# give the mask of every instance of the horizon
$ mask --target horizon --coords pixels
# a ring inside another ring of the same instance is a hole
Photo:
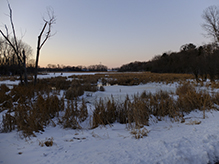
[[[204,21],[201,16],[204,10],[211,5],[218,5],[216,0],[201,1],[189,0],[177,2],[173,0],[167,1],[157,0],[159,1],[133,1],[129,0],[113,1],[87,0],[83,1],[78,0],[61,2],[56,0],[42,1],[44,0],[34,1],[19,0],[21,1],[10,0],[9,2],[13,11],[13,19],[18,39],[24,34],[23,41],[32,47],[33,51],[33,59],[35,59],[36,53],[36,46],[37,38],[41,30],[44,23],[41,17],[46,16],[46,7],[50,7],[54,9],[54,14],[57,18],[56,24],[53,24],[52,33],[57,33],[47,41],[40,52],[39,67],[47,67],[48,64],[71,66],[84,66],[86,67],[100,63],[109,68],[121,67],[122,65],[137,61],[141,62],[150,60],[156,55],[160,55],[169,51],[174,52],[179,51],[180,47],[185,44],[192,43],[197,46],[199,46],[212,41],[202,35],[205,33],[201,26]],[[9,11],[6,0],[1,2],[0,9],[0,29],[5,31],[4,25],[7,25],[11,31],[9,19],[7,15]]]

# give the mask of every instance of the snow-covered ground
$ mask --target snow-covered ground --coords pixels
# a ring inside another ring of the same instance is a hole
[[[112,94],[115,101],[121,101],[125,99],[128,94],[130,97],[134,95],[140,94],[145,91],[148,92],[155,93],[161,90],[164,91],[171,92],[175,93],[176,87],[180,85],[177,83],[176,83],[165,85],[161,83],[146,83],[148,84],[144,84],[135,86],[122,86],[118,85],[110,86],[104,86],[105,91],[103,92],[99,91],[94,93],[92,92],[85,92],[85,97],[85,100],[93,104],[94,104],[97,99],[99,98],[106,99],[111,98]],[[90,95],[88,96],[86,96],[86,95]]]
[[[149,131],[148,135],[140,139],[136,139],[129,129],[124,125],[116,123],[106,127],[100,126],[94,129],[89,129],[89,121],[85,122],[82,130],[63,129],[58,124],[56,127],[48,126],[43,133],[37,133],[36,136],[29,139],[21,139],[19,132],[14,131],[10,133],[0,133],[0,164],[11,164],[15,163],[22,164],[57,164],[63,163],[82,164],[90,163],[95,164],[149,164],[202,164],[213,163],[219,160],[219,125],[218,120],[219,116],[219,112],[214,110],[206,112],[206,118],[203,119],[202,112],[198,111],[191,112],[190,114],[185,116],[185,123],[175,122],[171,122],[169,118],[165,118],[161,121],[157,121],[154,117],[150,117],[150,125],[144,127]],[[143,92],[145,90],[154,93],[159,90],[163,90],[171,92],[176,92],[177,83],[167,85],[159,83],[148,83],[148,84],[136,86],[105,86],[105,92],[99,92],[93,93],[85,92],[84,98],[91,103],[88,107],[91,111],[93,102],[99,97],[106,98],[113,96],[117,101],[124,98],[127,94],[131,95]],[[40,146],[39,144],[49,139],[53,138],[54,143],[52,147]],[[197,122],[200,124],[193,124]]]
[[[157,163],[172,164],[196,164],[206,164],[215,160],[219,155],[219,126],[218,122],[219,112],[206,112],[207,119],[202,119],[202,113],[198,112],[193,112],[187,116],[188,118],[185,123],[171,123],[168,119],[156,123],[156,122],[151,121],[150,126],[146,127],[149,131],[148,136],[141,139],[136,140],[126,127],[127,126],[116,123],[111,126],[101,127],[91,130],[86,129],[80,130],[63,129],[58,126],[54,127],[46,127],[44,134],[37,134],[37,136],[28,140],[20,139],[18,132],[4,133],[0,133],[0,163],[7,164],[19,163],[23,164],[38,163],[36,164],[74,163],[89,163],[100,164],[104,163],[133,164]],[[39,143],[52,137],[55,144],[51,147],[43,147],[39,146]],[[192,125],[192,121],[196,121],[201,121],[200,125]]]

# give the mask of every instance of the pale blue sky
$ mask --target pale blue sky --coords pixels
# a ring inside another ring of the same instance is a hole
[[[87,66],[101,63],[109,67],[118,67],[133,61],[149,61],[153,56],[161,54],[168,51],[178,51],[183,44],[189,43],[193,43],[198,46],[211,41],[201,34],[205,33],[201,27],[203,21],[201,17],[203,10],[209,6],[219,4],[219,0],[61,0],[9,0],[13,13],[13,17],[16,30],[18,36],[25,32],[23,41],[29,44],[33,49],[33,55],[36,56],[36,50],[37,38],[43,25],[42,17],[46,14],[46,7],[53,7],[57,19],[56,23],[53,27],[53,32],[57,33],[45,44],[41,51],[39,66],[47,66],[47,64],[61,64],[74,66],[81,65]],[[4,24],[9,25],[9,18],[5,14],[9,13],[6,0],[0,0],[0,29],[4,30]]]

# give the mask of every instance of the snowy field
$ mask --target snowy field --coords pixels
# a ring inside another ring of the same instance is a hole
[[[0,133],[0,164],[51,164],[65,164],[69,163],[76,164],[204,164],[213,163],[219,160],[219,112],[214,110],[206,112],[206,118],[203,120],[203,113],[199,111],[192,112],[184,117],[185,123],[176,122],[172,122],[167,117],[160,121],[153,117],[150,118],[149,125],[144,127],[148,130],[148,135],[140,139],[136,139],[129,129],[124,125],[116,123],[106,127],[100,126],[94,129],[89,129],[89,120],[85,121],[82,130],[63,129],[58,124],[56,127],[48,126],[43,133],[36,133],[36,137],[32,137],[28,139],[20,139],[20,132],[14,131],[10,133]],[[135,86],[105,86],[105,91],[92,93],[87,92],[83,95],[86,101],[90,102],[88,106],[90,113],[93,108],[93,104],[99,97],[106,98],[110,98],[112,94],[116,101],[122,100],[128,94],[131,96],[135,94],[139,94],[146,90],[146,91],[154,93],[160,90],[170,91],[174,93],[178,84],[176,83],[171,84],[149,83],[148,84]],[[54,143],[52,147],[42,146],[38,145],[48,139],[52,139]],[[54,74],[44,75],[49,77],[54,76]],[[62,76],[71,76],[69,75],[63,74]],[[39,78],[44,78],[42,74]],[[1,118],[4,111],[0,115]]]

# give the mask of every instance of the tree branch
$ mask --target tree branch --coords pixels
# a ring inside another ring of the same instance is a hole
[[[15,44],[16,49],[18,53],[18,47],[16,35],[14,26],[12,18],[12,10],[9,3],[8,4],[8,5],[10,13],[10,20],[12,28],[14,38]]]
[[[202,24],[202,26],[207,33],[207,35],[213,37],[218,43],[219,41],[219,9],[215,6],[212,6],[208,7],[208,8],[204,10],[202,17],[205,20],[205,24]]]

